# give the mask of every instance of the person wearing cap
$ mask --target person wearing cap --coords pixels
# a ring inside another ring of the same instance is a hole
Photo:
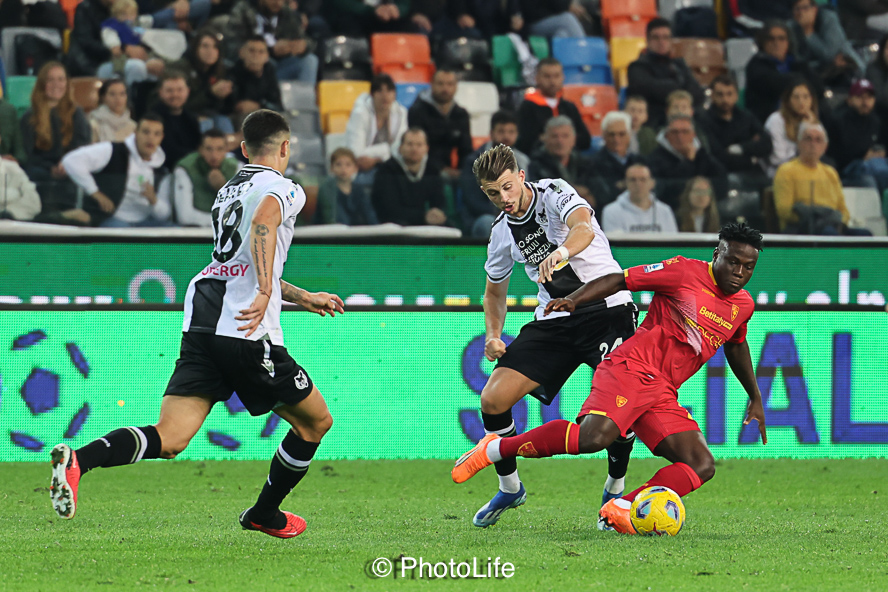
[[[838,136],[833,138],[828,153],[835,161],[846,185],[874,187],[881,192],[888,188],[888,163],[881,134],[881,120],[875,109],[875,87],[869,80],[862,78],[853,82],[846,103],[836,112]]]

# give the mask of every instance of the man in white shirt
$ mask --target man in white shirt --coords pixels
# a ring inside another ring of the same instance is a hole
[[[138,122],[135,134],[130,136],[123,142],[102,142],[82,147],[67,154],[61,161],[62,166],[72,181],[82,189],[85,195],[83,209],[89,216],[91,225],[107,227],[146,227],[171,226],[170,217],[171,209],[167,193],[156,191],[156,172],[163,164],[165,155],[160,145],[164,135],[164,126],[160,117],[152,114],[146,114]]]
[[[615,201],[604,208],[602,216],[603,227],[610,235],[616,232],[633,233],[677,233],[678,229],[675,217],[670,207],[656,198],[653,192],[655,182],[647,166],[639,163],[629,167],[626,172],[626,182],[627,190],[620,194]]]

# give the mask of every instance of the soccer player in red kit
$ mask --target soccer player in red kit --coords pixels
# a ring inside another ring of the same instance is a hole
[[[757,420],[763,443],[767,443],[763,405],[746,340],[748,319],[753,315],[754,301],[744,288],[751,277],[762,249],[762,234],[746,225],[731,223],[721,229],[711,263],[678,256],[656,264],[635,267],[590,281],[567,297],[551,301],[545,311],[571,311],[584,302],[598,300],[622,290],[656,292],[648,312],[637,333],[605,357],[594,374],[591,391],[575,423],[557,419],[520,435],[504,438],[491,433],[457,461],[451,476],[460,484],[494,462],[519,456],[533,458],[598,452],[631,429],[654,454],[672,461],[636,490],[601,507],[599,521],[623,534],[635,534],[628,515],[631,503],[639,492],[650,486],[667,486],[683,497],[714,477],[714,459],[697,424],[677,400],[679,386],[692,376],[723,346],[728,362],[750,398],[744,424]]]

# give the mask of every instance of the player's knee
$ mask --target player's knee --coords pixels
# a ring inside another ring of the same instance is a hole
[[[316,422],[315,426],[315,430],[319,435],[321,437],[331,430],[333,423],[333,419],[331,414],[327,413],[325,417]]]
[[[161,459],[174,459],[179,454],[187,448],[187,443],[182,444],[170,446],[165,444],[162,444],[160,455]]]
[[[604,449],[613,442],[613,438],[608,435],[593,429],[589,422],[584,422],[580,427],[580,432],[578,442],[580,453],[593,453]]]
[[[319,442],[328,431],[332,428],[333,420],[331,415],[328,413],[322,417],[315,418],[309,422],[303,422],[295,426],[297,435],[304,440],[315,442]]]
[[[484,390],[481,395],[481,411],[486,414],[497,415],[504,413],[512,408],[499,401],[497,397],[491,395],[488,391]]]
[[[705,483],[714,477],[716,469],[714,459],[711,454],[702,454],[693,460],[691,467],[699,477],[701,481]]]

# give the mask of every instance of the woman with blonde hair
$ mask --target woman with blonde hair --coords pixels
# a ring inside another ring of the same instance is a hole
[[[677,212],[679,232],[712,233],[719,232],[721,225],[719,214],[711,182],[707,178],[698,176],[690,179],[687,183],[681,195]]]
[[[772,153],[762,164],[769,178],[773,179],[777,169],[780,165],[796,157],[798,153],[796,142],[800,125],[803,121],[814,124],[819,123],[818,111],[819,107],[816,94],[809,83],[800,78],[787,86],[781,97],[779,109],[768,117],[764,127],[771,137],[772,141]]]

